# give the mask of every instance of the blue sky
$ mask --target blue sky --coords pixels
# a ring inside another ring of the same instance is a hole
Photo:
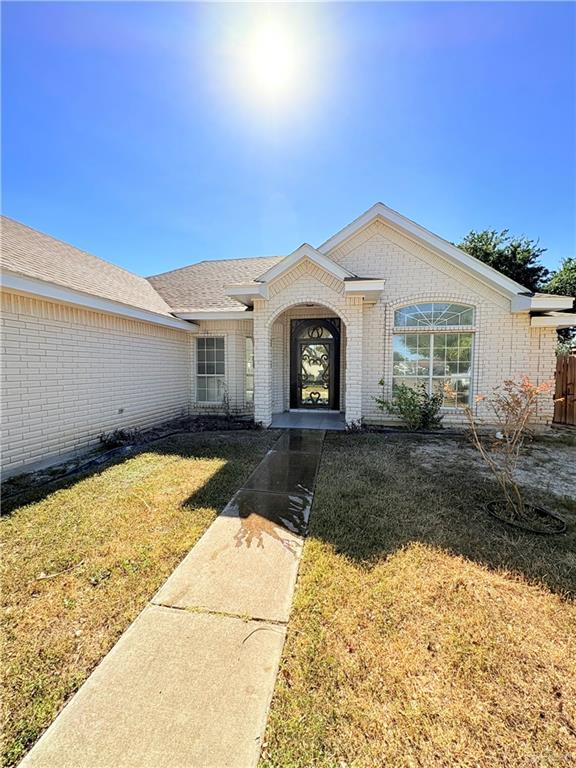
[[[157,273],[203,259],[286,254],[305,241],[318,245],[376,201],[382,201],[449,240],[458,241],[469,229],[504,228],[538,239],[549,249],[544,261],[551,267],[576,252],[575,215],[575,6],[570,3],[438,3],[302,4],[283,6],[182,3],[23,3],[2,3],[3,71],[3,213],[143,275]],[[257,97],[243,61],[253,29],[270,18],[289,31],[299,67],[290,91],[273,102]]]

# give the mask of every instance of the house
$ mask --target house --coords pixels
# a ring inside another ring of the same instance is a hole
[[[305,243],[288,256],[207,261],[145,279],[5,217],[2,222],[3,424],[3,467],[10,474],[94,445],[102,432],[123,427],[144,427],[190,413],[211,413],[229,409],[269,426],[275,414],[289,410],[341,412],[347,423],[383,420],[373,398],[383,391],[390,397],[394,383],[422,383],[434,391],[450,384],[444,403],[447,423],[463,421],[463,407],[469,403],[486,419],[485,404],[475,402],[474,394],[491,390],[505,379],[526,374],[538,382],[552,378],[557,328],[576,324],[571,297],[535,294],[379,202],[317,248]],[[538,412],[539,422],[550,422],[554,405],[550,399]]]

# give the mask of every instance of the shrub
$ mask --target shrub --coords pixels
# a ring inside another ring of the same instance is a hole
[[[523,377],[521,381],[506,380],[502,386],[495,388],[490,398],[480,395],[475,398],[477,402],[486,401],[496,418],[498,429],[492,442],[482,440],[479,434],[477,421],[472,409],[468,407],[465,411],[468,419],[472,441],[495,478],[503,493],[510,519],[521,519],[526,517],[526,506],[522,492],[515,478],[516,469],[519,457],[526,440],[530,435],[530,424],[536,412],[538,403],[542,395],[550,396],[552,386],[551,381],[536,385],[527,377]]]
[[[429,429],[440,427],[443,418],[440,414],[440,410],[443,400],[443,393],[430,394],[424,384],[416,388],[412,388],[404,384],[400,384],[394,390],[393,399],[389,401],[383,398],[375,398],[377,404],[380,409],[390,414],[399,416],[409,428],[414,430]],[[385,382],[381,380],[379,385],[383,386]]]
[[[130,429],[119,429],[106,433],[102,433],[99,437],[100,443],[104,445],[107,448],[112,448],[119,447],[136,443],[141,439],[141,434],[140,430],[136,428]]]

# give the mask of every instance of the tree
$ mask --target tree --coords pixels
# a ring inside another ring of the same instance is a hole
[[[547,249],[539,247],[538,242],[525,237],[516,237],[509,234],[509,229],[499,232],[495,230],[470,231],[458,245],[459,248],[489,265],[525,287],[531,291],[540,291],[549,274],[547,268],[538,261]]]
[[[576,258],[570,257],[563,260],[559,270],[552,272],[550,278],[543,289],[547,292],[574,297],[576,303]],[[558,330],[559,342],[558,352],[565,353],[572,349],[576,346],[576,328],[572,327]]]
[[[550,278],[543,289],[547,292],[568,296],[573,296],[576,300],[576,258],[572,257],[570,258],[565,258],[562,262],[559,270],[552,272]]]

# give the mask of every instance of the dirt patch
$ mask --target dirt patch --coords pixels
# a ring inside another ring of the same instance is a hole
[[[575,451],[574,446],[546,444],[535,442],[527,446],[518,466],[517,479],[523,487],[560,496],[576,497],[576,474],[574,470]],[[446,438],[438,439],[430,438],[419,442],[413,447],[412,455],[425,469],[447,471],[456,470],[460,472],[467,467],[473,467],[475,472],[483,476],[489,476],[490,472],[475,449],[463,438]]]

